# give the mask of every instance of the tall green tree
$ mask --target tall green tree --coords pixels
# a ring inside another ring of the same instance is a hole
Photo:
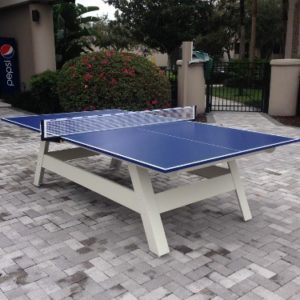
[[[252,0],[251,15],[251,34],[249,50],[249,59],[252,63],[255,57],[256,41],[256,33],[257,15],[257,0]]]
[[[136,43],[132,37],[130,31],[117,21],[111,21],[104,18],[98,21],[93,25],[94,45],[100,48],[110,48],[118,51],[123,50],[129,50],[135,46],[136,46]]]
[[[245,2],[244,0],[240,0],[240,42],[239,53],[239,57],[240,59],[244,59],[245,55],[246,43],[246,38],[245,21]]]
[[[213,9],[213,5],[214,1],[188,0],[183,1],[179,0],[106,0],[106,2],[112,5],[117,9],[116,14],[116,20],[122,24],[132,35],[133,38],[139,43],[168,54],[173,57],[183,41],[194,39],[198,34],[207,32],[209,19]]]
[[[256,46],[260,51],[261,57],[268,59],[270,58],[274,50],[279,53],[283,54],[284,50],[284,31],[285,33],[284,25],[282,21],[282,10],[283,12],[282,0],[259,0],[258,3],[257,21],[256,34]]]
[[[213,12],[210,17],[209,23],[209,27],[205,35],[202,34],[198,35],[194,42],[196,49],[202,50],[206,52],[211,56],[218,58],[222,57],[225,52],[230,60],[230,52],[234,45],[238,40],[240,24],[239,21],[239,2],[235,0],[220,0],[216,1]]]
[[[90,23],[98,20],[100,18],[94,17],[85,17],[84,14],[100,9],[94,6],[86,7],[80,4],[68,3],[61,3],[53,6],[53,16],[55,36],[55,42],[57,66],[59,68],[68,60],[78,56],[82,53],[90,49],[91,41]]]
[[[286,36],[287,27],[288,13],[288,6],[289,0],[282,0],[282,4],[281,2],[282,8],[282,40],[285,44]],[[285,57],[285,48],[283,48],[283,57]]]

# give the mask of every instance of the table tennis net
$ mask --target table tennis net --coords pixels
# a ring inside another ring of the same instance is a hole
[[[195,120],[195,107],[191,106],[185,106],[187,107],[182,107],[144,111],[130,112],[125,112],[113,114],[94,115],[66,118],[42,120],[41,123],[41,131],[42,139],[46,139],[57,138],[73,134],[84,133],[99,131],[104,131],[125,128],[157,124],[174,122],[182,120]]]

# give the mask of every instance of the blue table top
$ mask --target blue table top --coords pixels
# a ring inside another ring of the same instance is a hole
[[[85,133],[70,134],[66,136],[62,136],[62,139],[71,143],[130,162],[164,173],[185,169],[192,167],[235,157],[299,141],[299,139],[267,134],[223,127],[195,122],[185,121],[142,126]],[[81,116],[84,113],[73,113],[71,114],[47,115],[20,117],[5,119],[7,121],[39,132],[39,124],[41,119]],[[84,112],[85,115],[117,113],[121,110],[106,110],[95,112]]]

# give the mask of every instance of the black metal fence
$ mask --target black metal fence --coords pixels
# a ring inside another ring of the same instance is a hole
[[[261,63],[239,62],[231,61],[233,62],[214,62],[208,72],[206,72],[206,82],[207,112],[212,111],[228,111],[267,112],[268,108],[269,89],[270,79],[270,63]]]

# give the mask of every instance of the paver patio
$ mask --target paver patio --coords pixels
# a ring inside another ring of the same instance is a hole
[[[254,219],[246,223],[242,221],[235,193],[227,193],[162,215],[171,252],[160,259],[149,252],[139,215],[50,172],[46,173],[44,185],[38,188],[32,184],[39,141],[38,134],[1,122],[0,131],[0,299],[118,299],[165,300],[188,299],[273,299],[300,299],[300,143],[280,147],[271,154],[263,153],[239,159],[240,170]],[[218,124],[290,136],[300,136],[300,129],[278,125],[259,113],[238,113],[220,112],[212,115]],[[115,174],[108,170],[109,160],[102,156],[81,160],[76,163],[130,186],[125,165]],[[170,179],[166,176],[153,173],[153,181],[157,191],[172,185],[182,184],[190,180],[199,180],[197,176],[184,173]],[[1,107],[0,116],[24,114],[11,108]]]

